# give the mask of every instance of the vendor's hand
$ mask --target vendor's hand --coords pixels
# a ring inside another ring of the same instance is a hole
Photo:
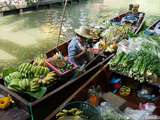
[[[87,48],[83,47],[82,52],[85,52],[83,53],[87,52]]]
[[[92,52],[92,48],[88,48],[87,51],[88,52]]]

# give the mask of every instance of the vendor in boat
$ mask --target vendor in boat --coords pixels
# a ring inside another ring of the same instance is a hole
[[[83,66],[85,64],[89,61],[88,52],[89,48],[88,50],[87,47],[86,40],[88,39],[92,39],[92,35],[91,37],[89,29],[87,26],[82,26],[78,29],[75,29],[76,37],[72,38],[71,41],[68,46],[68,56],[69,62],[70,60],[73,64],[74,63],[79,66]]]

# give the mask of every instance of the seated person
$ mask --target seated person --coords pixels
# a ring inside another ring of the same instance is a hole
[[[68,56],[69,62],[70,60],[73,64],[74,63],[80,67],[81,66],[85,64],[89,61],[89,59],[87,55],[87,48],[86,41],[87,39],[91,39],[92,38],[89,33],[90,33],[89,29],[85,26],[81,26],[79,29],[75,29],[76,37],[72,38],[68,46]]]

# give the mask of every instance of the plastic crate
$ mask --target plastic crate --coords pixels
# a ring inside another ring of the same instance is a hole
[[[48,68],[49,68],[57,73],[57,75],[61,77],[71,75],[73,71],[77,68],[77,65],[68,61],[69,63],[73,65],[73,68],[70,70],[63,72],[62,72],[56,67],[49,62],[49,58],[45,60],[46,65],[47,63]]]

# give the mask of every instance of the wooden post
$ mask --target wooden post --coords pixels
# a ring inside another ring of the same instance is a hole
[[[23,13],[23,8],[20,8],[19,10],[19,14],[22,15]]]
[[[3,16],[4,15],[2,10],[0,13],[0,16]]]

